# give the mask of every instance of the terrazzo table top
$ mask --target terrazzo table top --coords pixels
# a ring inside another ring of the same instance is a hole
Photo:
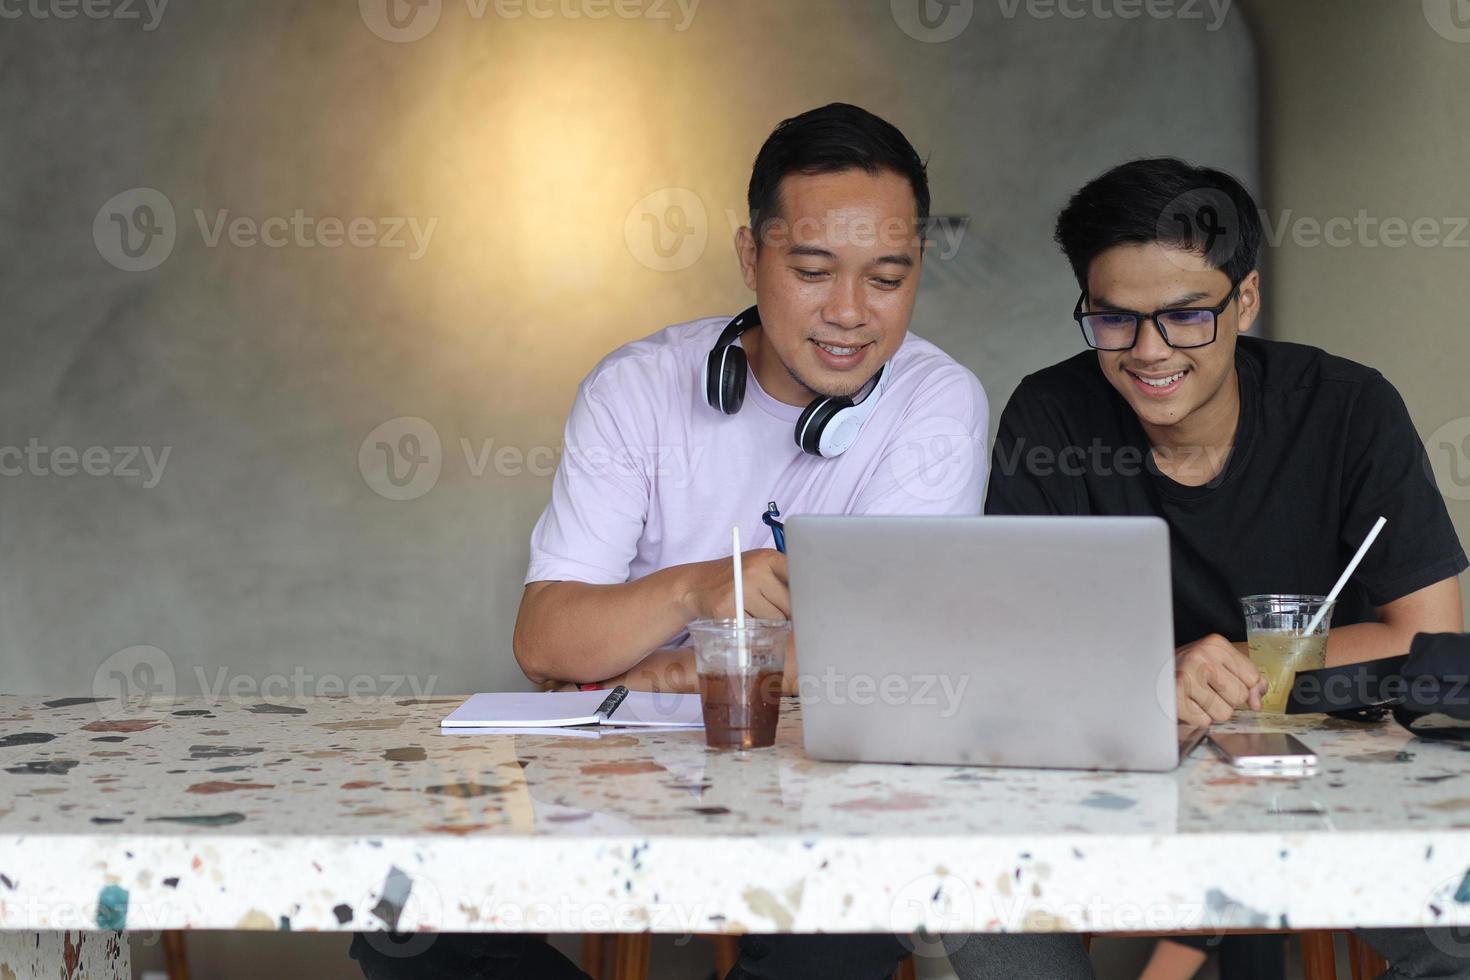
[[[738,755],[705,750],[702,731],[615,733],[599,736],[441,734],[437,723],[460,699],[316,699],[279,703],[177,701],[155,710],[95,699],[0,696],[0,930],[159,928],[564,932],[1047,931],[1470,924],[1470,758],[1462,748],[1419,740],[1393,725],[1242,715],[1221,730],[1283,730],[1299,733],[1322,758],[1319,774],[1309,779],[1243,778],[1203,745],[1173,774],[1132,774],[821,763],[801,750],[799,708],[787,704],[776,748]]]

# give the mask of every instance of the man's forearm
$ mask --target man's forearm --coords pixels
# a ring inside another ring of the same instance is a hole
[[[530,583],[522,602],[515,629],[515,655],[527,677],[534,681],[559,680],[585,683],[603,681],[632,669],[661,644],[676,636],[689,620],[682,569],[687,566],[673,566],[632,582],[616,585],[594,585],[576,582]]]
[[[1333,667],[1385,658],[1407,653],[1415,631],[1383,623],[1369,622],[1340,627],[1334,627],[1329,630],[1327,651],[1327,665]]]
[[[1451,577],[1423,588],[1377,609],[1379,621],[1331,628],[1328,636],[1327,665],[1337,666],[1375,660],[1407,653],[1414,635],[1421,632],[1461,632],[1464,622],[1458,579]]]
[[[693,648],[684,648],[655,650],[634,667],[623,674],[607,679],[605,683],[609,685],[620,684],[627,686],[630,690],[693,693],[698,691],[698,679]],[[783,679],[783,696],[796,696],[798,692],[798,678],[794,638],[789,638],[787,645],[786,667]]]

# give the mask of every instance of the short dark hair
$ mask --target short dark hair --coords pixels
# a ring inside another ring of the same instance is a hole
[[[1175,158],[1140,159],[1115,167],[1087,184],[1073,196],[1058,218],[1054,239],[1066,255],[1080,286],[1085,290],[1091,260],[1115,245],[1157,243],[1193,251],[1237,284],[1257,268],[1263,236],[1261,218],[1255,201],[1239,180],[1220,170],[1193,166]]]
[[[747,192],[751,223],[759,247],[766,224],[779,216],[779,191],[781,179],[791,174],[816,175],[859,169],[875,175],[887,169],[909,180],[914,195],[921,234],[929,216],[930,198],[926,165],[901,131],[883,119],[859,107],[843,103],[832,103],[782,121],[765,141],[756,158]]]

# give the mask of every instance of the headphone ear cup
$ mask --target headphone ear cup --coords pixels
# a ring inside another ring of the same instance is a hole
[[[795,438],[799,447],[806,453],[821,456],[821,437],[824,430],[836,415],[843,410],[852,407],[852,400],[846,397],[824,397],[816,400],[809,404],[797,421],[795,431]]]
[[[721,364],[722,350],[717,348],[708,354],[704,366],[702,381],[707,404],[712,408],[720,410],[719,368]]]
[[[741,410],[746,390],[748,366],[747,357],[743,349],[732,345],[724,349],[724,370],[719,373],[720,397],[722,401],[721,408],[727,414],[735,414]]]

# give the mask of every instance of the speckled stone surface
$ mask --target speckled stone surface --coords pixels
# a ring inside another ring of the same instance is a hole
[[[67,931],[38,933],[0,932],[0,978],[7,980],[129,980],[132,975],[129,943],[120,932]]]
[[[154,711],[88,699],[0,698],[0,929],[13,930],[169,928],[583,932],[961,931],[1038,930],[1143,931],[1220,927],[1470,924],[1470,755],[1456,746],[1418,741],[1390,723],[1366,727],[1322,718],[1242,717],[1222,729],[1298,732],[1323,759],[1319,774],[1309,779],[1245,778],[1203,746],[1175,773],[1159,775],[819,763],[802,754],[799,709],[787,707],[776,748],[742,755],[707,751],[700,731],[617,733],[597,737],[441,735],[437,723],[459,700],[325,699],[285,703],[175,702]]]

